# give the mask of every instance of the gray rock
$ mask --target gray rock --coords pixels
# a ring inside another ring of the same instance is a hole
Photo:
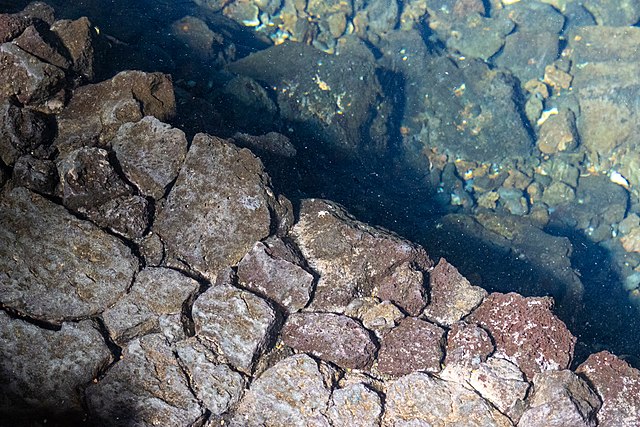
[[[469,364],[476,365],[486,360],[489,355],[493,353],[494,347],[488,332],[476,325],[472,325],[462,321],[451,325],[450,329],[447,335],[445,365],[462,364]]]
[[[293,228],[291,235],[311,268],[320,276],[310,308],[319,311],[343,312],[348,304],[357,297],[374,295],[383,286],[393,285],[393,274],[406,263],[411,264],[416,271],[423,271],[431,267],[431,262],[422,248],[387,232],[369,226],[353,219],[339,205],[319,199],[308,199],[302,201],[300,209],[300,218]],[[399,306],[415,307],[415,294],[408,293],[409,300],[404,300],[402,293],[398,292],[395,298]]]
[[[528,2],[515,2],[498,11],[498,14],[506,17],[512,21],[517,25],[518,29],[523,31],[546,32],[552,33],[557,35],[561,33],[565,24],[565,16],[549,4],[538,2]]]
[[[0,199],[0,294],[4,305],[33,318],[51,322],[58,322],[65,319],[75,319],[95,315],[114,303],[125,293],[139,265],[128,247],[116,238],[105,233],[89,222],[80,220],[69,214],[64,208],[22,188],[4,191]]]
[[[83,321],[76,323],[63,323],[61,329],[57,331],[43,329],[21,320],[11,318],[0,310],[0,368],[3,386],[0,390],[0,412],[3,416],[3,422],[12,420],[9,416],[33,416],[40,413],[44,416],[82,414],[82,398],[79,394],[78,390],[91,382],[97,375],[99,370],[111,361],[111,354],[99,332],[94,327],[91,321]]]
[[[442,347],[445,331],[441,328],[431,323],[413,317],[409,317],[402,320],[397,327],[383,335],[379,352],[377,369],[382,373],[395,376],[400,376],[417,371],[438,372],[441,368],[441,361],[444,355]]]
[[[473,14],[466,17],[466,19],[453,23],[450,30],[446,35],[444,34],[447,47],[458,51],[468,58],[477,58],[486,61],[500,50],[505,42],[505,36],[513,30],[514,26],[513,22],[501,16],[493,17],[485,17],[478,14]]]
[[[248,148],[255,152],[269,153],[270,154],[285,158],[296,157],[297,151],[292,142],[284,135],[274,132],[266,133],[268,134],[256,136],[244,133],[236,133],[233,137],[235,143],[240,146]]]
[[[257,242],[249,253],[245,255],[238,265],[238,275],[239,283],[244,287],[275,302],[289,313],[296,312],[305,307],[313,290],[314,276],[301,267],[303,261],[286,243],[277,238],[271,238],[264,242]]]
[[[250,374],[253,366],[254,358],[264,350],[276,321],[276,317],[274,311],[264,300],[249,292],[241,290],[229,285],[217,285],[210,288],[198,297],[194,303],[192,314],[195,324],[196,334],[210,349],[221,356],[231,365],[242,372]]]
[[[140,240],[139,247],[140,253],[144,260],[146,266],[159,267],[162,263],[164,259],[164,244],[158,235],[152,232],[151,232]]]
[[[513,425],[510,420],[477,394],[454,382],[449,382],[438,379],[424,373],[413,373],[398,379],[391,383],[387,391],[382,426],[386,427],[405,426],[418,426],[422,427],[433,426],[443,427],[448,426],[483,427],[508,427]]]
[[[446,261],[447,260],[442,257],[436,267],[429,272],[430,301],[424,312],[425,317],[432,321],[445,326],[450,326],[467,315],[482,302],[482,299],[488,294],[485,290],[479,287],[471,285],[469,281],[459,273],[457,269]]]
[[[113,306],[107,309],[102,316],[105,324],[111,336],[115,342],[121,345],[128,340],[158,330],[161,317],[181,315],[184,302],[199,288],[198,282],[174,270],[163,268],[148,267],[138,273],[132,286],[128,293]]]
[[[214,416],[221,415],[238,402],[244,390],[245,382],[244,378],[228,366],[217,361],[213,353],[196,339],[193,337],[176,343],[176,352],[181,364],[185,369],[190,379],[190,385],[197,397]]]
[[[383,302],[375,304],[371,306],[365,307],[360,316],[358,316],[366,328],[380,334],[395,327],[405,316],[394,304],[389,301],[383,301]],[[349,315],[348,310],[345,314]]]
[[[50,134],[52,133],[46,124],[42,116],[31,110],[25,108],[21,108],[6,100],[0,103],[0,157],[6,165],[11,166],[22,155],[33,153],[37,157],[43,157],[38,154],[48,155],[46,148],[40,148],[50,143]]]
[[[289,357],[281,361],[266,371],[252,383],[251,387],[241,401],[230,424],[233,427],[259,427],[267,425],[278,425],[327,427],[331,425],[325,414],[328,407],[332,391],[326,386],[328,378],[319,368],[317,363],[307,355],[302,354]]]
[[[592,427],[597,426],[596,415],[601,405],[599,398],[582,379],[570,371],[562,371],[537,373],[533,379],[534,386],[532,396],[528,399],[529,407],[524,413],[518,423],[518,427],[563,427],[567,426],[584,427]]]
[[[160,121],[152,116],[148,116],[135,123],[125,123],[120,127],[111,143],[123,172],[129,181],[134,184],[142,194],[158,199],[163,197],[167,187],[177,176],[187,151],[187,142],[184,132]]]
[[[122,358],[108,370],[105,376],[87,388],[86,395],[90,422],[105,426],[153,426],[162,425],[185,426],[195,424],[204,414],[204,410],[191,391],[187,378],[168,343],[162,335],[152,334],[131,341],[123,350]]]
[[[165,244],[168,265],[193,271],[213,281],[220,270],[228,266],[237,264],[256,242],[269,236],[271,229],[271,212],[278,203],[269,185],[269,179],[264,171],[262,163],[248,150],[239,148],[218,138],[199,133],[194,138],[180,173],[162,209],[157,215],[153,229]]]
[[[545,187],[542,197],[542,201],[548,205],[553,207],[565,204],[572,202],[575,198],[575,192],[573,188],[562,182],[558,181],[553,181],[546,189]]]
[[[55,188],[58,181],[58,175],[56,166],[54,162],[50,160],[44,160],[38,159],[30,155],[24,155],[19,158],[14,165],[13,176],[14,185],[27,188],[36,192],[47,195],[53,195],[55,192]]]
[[[337,426],[368,427],[379,427],[383,408],[380,396],[362,383],[347,385],[346,387],[334,390],[332,396],[327,413],[332,425]]]
[[[604,26],[619,27],[634,26],[640,19],[640,1],[636,0],[619,0],[615,1],[609,0],[584,0],[584,6],[594,17],[598,25]]]
[[[373,361],[376,347],[367,330],[362,327],[360,323],[346,316],[329,313],[295,313],[289,317],[282,330],[282,339],[285,344],[299,351],[310,353],[324,360],[334,363],[342,368],[359,369],[364,369],[370,366]]]

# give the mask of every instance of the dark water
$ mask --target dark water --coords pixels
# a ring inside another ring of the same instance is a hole
[[[441,60],[455,51],[428,24],[427,18],[417,19],[413,38],[406,38],[399,22],[387,36],[371,36],[361,43],[373,59],[375,77],[381,89],[368,108],[384,111],[384,126],[377,128],[370,116],[353,132],[356,136],[345,150],[340,139],[353,134],[333,133],[304,120],[296,120],[295,106],[286,107],[269,80],[271,71],[284,75],[290,88],[311,81],[322,91],[336,90],[342,80],[316,75],[304,65],[320,61],[313,53],[299,61],[283,55],[277,63],[266,62],[262,69],[249,74],[264,88],[269,100],[245,104],[241,110],[230,108],[235,98],[225,91],[234,77],[227,65],[271,46],[270,39],[256,35],[255,30],[226,18],[211,7],[225,2],[208,1],[203,8],[191,1],[89,1],[53,2],[58,18],[89,17],[105,41],[98,78],[105,79],[121,70],[134,68],[172,73],[180,108],[174,124],[191,134],[202,131],[228,137],[239,131],[258,134],[276,130],[290,137],[298,152],[292,160],[265,153],[261,155],[277,188],[294,202],[306,197],[324,197],[341,203],[360,220],[385,227],[426,247],[432,258],[445,257],[473,282],[491,291],[517,291],[527,295],[553,295],[558,302],[558,312],[580,340],[576,359],[605,348],[636,363],[640,354],[640,305],[634,306],[622,285],[628,272],[620,267],[627,255],[605,243],[616,239],[594,240],[582,227],[554,214],[529,237],[517,244],[508,239],[488,239],[477,227],[474,217],[480,210],[472,192],[464,187],[465,179],[449,159],[449,166],[433,167],[419,152],[429,146],[429,133],[416,130],[406,117],[419,117],[424,88],[415,67],[431,75],[435,95],[441,86],[459,89],[452,95],[428,106],[436,112],[423,125],[428,129],[433,120],[449,121],[447,114],[459,93],[464,102],[464,89],[479,97],[483,92],[478,86],[480,73],[459,62],[452,70],[464,70],[455,76],[447,71],[449,62]],[[525,95],[516,78],[507,77],[515,89],[509,96],[514,105],[510,119],[492,118],[494,154],[487,154],[490,163],[514,171],[524,162],[533,169],[545,159],[539,152],[516,156],[515,147],[508,144],[517,132],[511,126],[516,117],[531,149],[535,145],[536,128],[525,119]],[[554,249],[536,237],[544,235],[556,238],[565,237],[574,251],[568,256],[569,270],[552,269]],[[594,23],[595,16],[578,6],[565,12],[558,53],[573,28]],[[512,215],[503,206],[492,213],[507,218],[518,230],[527,215]],[[302,42],[313,43],[324,36],[320,24],[304,33]],[[624,215],[639,210],[634,194],[628,193]],[[24,3],[4,0],[0,4],[3,11],[21,10]],[[479,67],[494,71],[502,63],[498,54]],[[572,297],[575,276],[584,288],[579,298]],[[352,52],[351,73],[359,74],[357,55]],[[493,16],[492,2],[485,1],[484,16]],[[201,22],[219,38],[211,41],[205,28],[197,29]],[[309,21],[323,22],[323,17],[309,14]],[[478,161],[472,149],[464,160]],[[398,60],[387,54],[398,46]],[[317,43],[316,47],[331,51],[331,45]],[[533,178],[548,186],[543,174]],[[561,57],[554,52],[549,62]],[[366,127],[375,131],[357,133]],[[362,67],[372,66],[363,58]],[[496,99],[507,95],[498,91]],[[336,115],[336,123],[346,120]],[[198,20],[184,20],[187,15]],[[262,109],[271,104],[274,110]]]

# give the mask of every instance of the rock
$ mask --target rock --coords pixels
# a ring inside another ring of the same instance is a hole
[[[290,246],[278,238],[270,238],[264,242],[257,242],[249,253],[245,255],[238,265],[238,275],[239,283],[244,287],[275,302],[289,313],[297,312],[306,306],[313,290],[314,277],[302,267],[303,262]]]
[[[15,39],[14,43],[23,50],[45,62],[65,70],[69,68],[71,64],[70,60],[63,54],[64,47],[61,48],[60,43],[52,33],[46,31],[42,28],[38,29],[33,24],[25,29],[21,35]]]
[[[286,358],[267,370],[258,378],[254,380],[249,390],[240,402],[230,424],[233,427],[257,427],[267,425],[297,425],[329,427],[331,425],[325,415],[330,401],[331,391],[327,386],[327,375],[320,370],[317,363],[307,355],[301,354]]]
[[[364,326],[368,329],[380,334],[395,327],[402,318],[406,317],[394,304],[389,301],[384,301],[374,305],[363,312],[360,318]]]
[[[2,13],[0,16],[0,43],[8,42],[19,36],[31,23],[31,20],[25,16],[18,14],[12,14]]]
[[[600,406],[600,401],[596,395],[583,380],[570,371],[562,371],[537,373],[533,379],[534,386],[532,395],[529,399],[529,408],[524,412],[517,427],[548,427],[581,426],[588,427],[597,426],[596,415]]]
[[[605,427],[610,426],[631,427],[636,426],[640,415],[640,371],[633,368],[627,363],[609,352],[604,351],[590,355],[587,360],[576,369],[576,373],[584,377],[592,385],[602,402],[602,406],[596,416],[599,425]]]
[[[507,188],[503,187],[498,190],[499,202],[499,206],[505,209],[512,215],[522,216],[527,214],[529,212],[529,208],[527,200],[524,196],[523,190],[516,188]]]
[[[148,201],[143,197],[136,195],[124,195],[107,201],[99,206],[87,211],[87,216],[99,226],[109,229],[114,232],[132,240],[137,240],[144,235],[148,228],[151,208]]]
[[[577,139],[575,127],[575,119],[573,113],[568,110],[562,110],[556,115],[550,116],[541,126],[538,133],[537,145],[539,150],[545,154],[554,154],[560,152],[573,150],[577,145]]]
[[[285,344],[301,352],[308,352],[322,359],[333,363],[345,369],[364,369],[370,366],[373,362],[376,346],[369,334],[358,322],[346,316],[329,313],[296,313],[290,315],[282,330],[282,339]]]
[[[42,116],[34,111],[24,108],[20,108],[8,100],[4,100],[0,105],[0,157],[6,165],[11,166],[22,155],[33,153],[35,156],[41,157],[35,153],[49,154],[44,146],[49,145],[53,133]]]
[[[471,364],[476,365],[487,360],[487,357],[494,352],[494,346],[488,333],[483,329],[478,326],[461,321],[453,324],[450,329],[447,335],[446,352],[445,350],[446,357],[444,362],[445,366],[456,364]]]
[[[51,196],[55,194],[55,188],[58,181],[58,176],[56,166],[54,162],[49,160],[40,160],[30,155],[26,155],[19,158],[15,163],[13,173],[13,181],[16,186],[20,186],[39,193]]]
[[[576,339],[569,331],[563,322],[551,313],[552,301],[548,296],[543,298],[531,297],[526,298],[514,293],[505,294],[493,293],[484,299],[483,303],[465,320],[471,323],[476,323],[488,331],[493,339],[496,349],[494,356],[504,358],[516,364],[522,371],[528,379],[532,379],[535,373],[551,370],[567,369],[572,359]]]
[[[442,328],[425,321],[412,317],[408,317],[401,321],[397,327],[383,335],[381,342],[381,346],[378,356],[378,370],[383,373],[394,376],[401,376],[415,371],[438,372],[441,368],[441,361],[444,355],[442,346],[445,332]]]
[[[267,303],[262,299],[249,292],[241,290],[229,285],[217,285],[210,288],[198,297],[193,304],[192,314],[195,325],[196,334],[210,350],[220,355],[230,364],[239,371],[250,374],[253,366],[254,359],[265,349],[273,331],[276,319],[275,313]]]
[[[386,396],[382,427],[388,427],[406,425],[443,427],[454,425],[462,425],[470,427],[491,427],[495,426],[506,427],[513,425],[510,420],[477,394],[456,383],[444,381],[433,377],[425,373],[412,373],[396,380],[389,385]]]
[[[457,269],[446,261],[443,257],[439,262],[434,269],[429,272],[430,301],[424,312],[425,317],[432,321],[445,326],[450,326],[467,315],[482,302],[487,293],[484,289],[471,285],[469,281],[459,273]]]
[[[311,268],[320,276],[316,288],[315,294],[310,306],[313,310],[343,312],[348,304],[358,296],[373,295],[376,290],[393,283],[393,275],[399,267],[406,269],[404,263],[412,264],[415,271],[423,271],[431,267],[431,262],[423,249],[396,236],[364,224],[351,218],[339,205],[319,199],[306,199],[301,202],[299,221],[293,227],[291,235]],[[416,307],[415,294],[411,293],[407,295],[412,300],[406,300],[400,291],[395,297],[399,306]],[[404,275],[410,274],[405,270]]]
[[[186,376],[178,362],[175,355],[163,336],[159,334],[152,334],[130,341],[123,351],[122,358],[108,370],[104,377],[87,388],[86,395],[90,422],[105,426],[135,425],[140,426],[169,425],[182,426],[191,425],[199,421],[204,414],[204,410],[191,391]]]
[[[278,129],[278,125],[281,121],[278,108],[271,95],[258,81],[246,76],[236,76],[223,85],[220,102],[225,105],[223,120],[228,121],[227,126],[232,129],[242,129],[247,132],[256,133],[263,133],[267,130]],[[247,136],[237,138],[239,134],[234,135],[234,140],[239,146],[249,148],[261,157],[265,154],[275,154],[279,156],[290,157],[296,153],[295,147],[285,136],[274,132],[270,132],[265,135],[259,136],[254,136],[243,134]]]
[[[163,268],[157,268],[147,267],[138,273],[132,286],[128,293],[113,306],[107,309],[102,316],[105,324],[114,342],[121,345],[132,338],[141,336],[158,330],[161,318],[175,317],[179,321],[183,305],[188,298],[199,288],[199,283],[174,270]]]
[[[248,150],[239,148],[220,139],[203,134],[197,134],[193,141],[179,175],[163,207],[157,215],[153,229],[165,244],[168,265],[194,272],[213,281],[220,270],[228,266],[237,264],[256,242],[270,235],[272,218],[271,213],[278,205],[261,162]]]
[[[51,30],[57,35],[69,54],[73,62],[72,70],[84,79],[92,81],[95,76],[94,44],[97,37],[96,30],[87,17],[82,17],[76,20],[58,20],[51,26]]]
[[[95,315],[112,305],[124,294],[138,268],[138,262],[129,249],[118,239],[105,233],[89,222],[80,220],[69,214],[64,208],[22,188],[4,190],[0,203],[0,272],[0,293],[3,305],[32,318],[50,322],[59,322],[66,319],[77,319]]]
[[[598,25],[616,27],[625,27],[635,25],[640,19],[640,2],[637,0],[624,0],[620,1],[602,0],[586,0],[583,5],[594,17]]]
[[[140,240],[139,246],[140,254],[143,258],[146,266],[160,267],[164,259],[164,244],[158,235],[150,231],[150,233]]]
[[[236,133],[233,137],[235,143],[240,146],[248,148],[255,152],[267,153],[285,158],[291,158],[296,156],[297,152],[295,147],[288,137],[279,133],[274,132],[270,132],[264,135],[256,136],[243,133]]]
[[[63,323],[60,330],[47,330],[21,320],[10,318],[4,311],[0,311],[0,367],[3,385],[0,391],[0,412],[5,422],[15,425],[33,425],[25,421],[40,416],[51,421],[58,419],[70,422],[72,418],[82,419],[83,414],[82,397],[78,391],[97,377],[99,370],[111,361],[111,354],[102,337],[90,321],[83,321],[76,323]]]
[[[170,76],[159,73],[146,73],[139,71],[126,71],[118,74],[111,79],[100,83],[82,86],[75,90],[73,96],[66,107],[58,116],[58,134],[54,143],[62,155],[82,146],[106,146],[123,123],[140,121],[144,116],[153,116],[162,121],[170,120],[175,113],[175,100]]]
[[[629,252],[633,252],[640,253],[640,226],[632,229],[625,235],[620,238],[620,242],[622,245],[625,251]]]
[[[383,408],[381,400],[379,395],[361,383],[350,385],[346,387],[334,390],[332,396],[327,413],[329,419],[334,426],[373,427],[379,427]]]
[[[184,132],[160,121],[152,116],[148,116],[135,123],[125,123],[120,127],[111,143],[123,172],[129,181],[144,195],[159,199],[163,197],[169,184],[174,181],[185,158],[188,144]]]
[[[380,299],[390,301],[401,308],[410,315],[417,316],[421,313],[425,306],[426,302],[423,272],[414,269],[407,261],[395,268],[391,275],[382,280],[375,295]]]
[[[554,207],[560,205],[567,204],[571,202],[575,199],[575,193],[574,189],[567,185],[561,182],[557,181],[553,181],[546,189],[545,187],[542,197],[542,201],[548,205]]]
[[[519,30],[526,31],[549,32],[557,35],[563,31],[565,24],[565,17],[550,4],[539,2],[525,2],[519,1],[517,2],[512,2],[502,10],[498,11],[498,14],[504,15],[516,24]]]
[[[176,343],[176,353],[181,364],[185,369],[190,379],[190,385],[197,397],[208,410],[215,416],[220,415],[228,411],[230,407],[236,404],[240,399],[244,390],[245,382],[244,378],[228,366],[217,361],[213,353],[193,337]]]
[[[520,30],[507,36],[504,47],[500,55],[495,60],[496,65],[509,69],[518,78],[522,84],[532,79],[541,79],[544,74],[545,67],[557,59],[559,51],[559,41],[557,33],[542,31],[537,27],[532,31],[524,31]]]

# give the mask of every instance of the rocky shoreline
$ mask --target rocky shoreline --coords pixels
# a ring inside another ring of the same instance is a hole
[[[572,365],[577,338],[553,312],[553,298],[487,291],[474,285],[443,257],[436,263],[428,250],[391,232],[356,220],[340,204],[320,198],[304,199],[294,205],[274,186],[260,158],[244,146],[254,144],[255,151],[294,156],[295,150],[285,135],[219,137],[200,132],[192,137],[168,124],[176,114],[176,94],[169,74],[126,70],[104,81],[94,82],[96,54],[104,40],[88,19],[56,20],[52,7],[35,2],[18,14],[0,14],[0,156],[2,163],[0,210],[0,425],[343,426],[637,426],[640,415],[640,371],[607,350],[593,354],[577,367]],[[346,126],[336,131],[349,142],[359,140],[360,129]],[[316,86],[338,84],[318,78]]]

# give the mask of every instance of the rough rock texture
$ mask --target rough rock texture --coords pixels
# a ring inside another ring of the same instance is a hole
[[[192,312],[197,335],[211,350],[225,358],[227,362],[240,371],[247,373],[251,373],[254,357],[264,349],[269,339],[276,320],[275,313],[266,301],[249,292],[241,290],[229,285],[217,285],[210,288],[198,297],[194,303]]]
[[[517,427],[553,427],[576,426],[592,427],[598,425],[595,418],[596,413],[600,407],[600,401],[596,395],[583,380],[570,371],[550,371],[536,374],[533,380],[534,386],[532,395],[529,400],[529,408],[524,412]]]
[[[382,414],[382,403],[379,395],[362,383],[355,383],[339,389],[334,390],[327,413],[329,419],[334,426],[371,427],[376,427],[380,425],[380,418]]]
[[[391,275],[381,280],[376,295],[379,299],[390,301],[397,305],[410,315],[417,316],[421,313],[426,301],[423,273],[415,269],[409,262],[405,262],[394,269]]]
[[[306,306],[313,290],[314,276],[301,266],[303,261],[287,243],[277,238],[271,238],[263,242],[257,242],[251,250],[241,261],[238,265],[238,279],[242,286],[275,302],[289,313],[298,311]]]
[[[398,268],[406,268],[405,263],[412,265],[415,271],[426,270],[431,266],[431,262],[423,249],[409,242],[355,220],[348,215],[339,205],[321,199],[306,199],[301,203],[299,220],[292,229],[292,236],[311,268],[320,276],[311,306],[314,310],[343,312],[345,308],[356,296],[371,296],[380,288],[395,283],[393,275]],[[392,300],[401,307],[417,307],[415,292],[404,293],[403,280]],[[406,277],[406,270],[400,277]]]
[[[32,154],[37,157],[48,157],[49,153],[46,147],[51,141],[52,132],[42,115],[28,109],[18,107],[8,100],[0,101],[0,157],[5,164],[11,166],[21,155]]]
[[[69,418],[72,413],[82,414],[81,397],[78,388],[87,385],[95,378],[99,370],[111,361],[111,355],[102,337],[90,320],[77,323],[64,323],[59,331],[46,330],[21,320],[11,318],[5,313],[0,311],[0,375],[2,386],[0,390],[0,416],[4,422],[14,421],[18,425],[23,425],[15,421],[21,416],[30,416],[41,413],[45,416],[68,414]]]
[[[367,368],[373,361],[376,346],[372,340],[367,330],[362,327],[360,323],[346,316],[329,313],[295,313],[290,316],[282,330],[282,339],[285,344],[302,352],[308,352],[324,360],[334,363],[342,368],[361,369]]]
[[[496,348],[495,356],[504,358],[516,364],[522,371],[528,379],[532,379],[535,373],[551,370],[567,369],[572,359],[576,339],[569,331],[564,323],[551,313],[552,300],[548,298],[526,298],[514,293],[505,294],[494,293],[486,297],[482,304],[465,320],[475,323],[488,330],[494,341]]]
[[[213,281],[219,271],[226,266],[237,264],[256,242],[269,236],[272,218],[271,211],[278,202],[269,186],[269,179],[265,173],[261,162],[248,150],[239,148],[218,138],[198,133],[194,138],[179,175],[166,203],[158,214],[153,229],[165,243],[168,265],[193,271]]]
[[[14,43],[23,50],[36,57],[64,70],[70,67],[70,60],[62,53],[63,49],[56,49],[55,43],[50,43],[47,39],[53,39],[40,25],[40,32],[34,24],[25,29],[19,37],[15,39]]]
[[[490,336],[487,331],[476,325],[469,324],[465,322],[458,322],[452,325],[447,335],[445,365],[468,362],[475,364],[486,360],[489,355],[493,353],[494,347]]]
[[[303,354],[284,359],[266,371],[252,383],[250,390],[244,396],[231,422],[232,427],[259,427],[267,425],[297,425],[330,427],[330,424],[325,415],[330,401],[331,392],[327,385],[327,374],[320,370],[315,360]]]
[[[163,336],[159,334],[152,334],[131,341],[123,351],[122,359],[112,366],[104,377],[94,384],[90,385],[86,392],[91,422],[106,426],[120,426],[126,419],[126,425],[147,426],[168,425],[183,426],[191,425],[201,418],[204,412],[191,390],[185,374],[181,368],[175,355]]]
[[[460,426],[471,427],[491,427],[495,426],[506,427],[513,425],[508,418],[495,409],[478,395],[456,383],[443,381],[424,373],[412,373],[392,382],[387,391],[385,410],[382,426],[386,427],[405,426],[421,426],[444,427]]]
[[[624,361],[609,352],[604,351],[592,355],[577,368],[576,373],[586,378],[596,391],[602,402],[602,406],[597,415],[597,420],[600,427],[636,427],[640,418],[640,371],[631,367]]]
[[[0,204],[0,296],[3,305],[33,318],[53,322],[95,315],[114,303],[122,296],[130,284],[138,265],[129,248],[116,238],[105,233],[89,222],[80,220],[68,213],[64,208],[22,188],[2,192]]]
[[[158,199],[163,198],[167,187],[177,176],[187,151],[187,141],[184,132],[160,121],[154,117],[148,116],[135,123],[124,123],[117,131],[111,144],[123,172],[129,181],[134,184],[142,194]]]
[[[388,301],[384,301],[364,309],[362,313],[359,317],[366,328],[379,334],[395,327],[399,321],[403,319],[405,316],[394,304]]]
[[[82,17],[76,20],[58,20],[52,25],[51,29],[59,38],[72,60],[72,69],[76,74],[89,81],[93,80],[95,75],[94,64],[94,45],[97,32],[87,17]]]
[[[395,376],[401,376],[416,371],[438,372],[441,368],[440,364],[443,357],[442,345],[445,331],[441,328],[431,323],[412,317],[407,317],[395,328],[383,335],[381,342],[381,347],[378,356],[378,370],[383,373]]]
[[[485,290],[479,287],[471,285],[469,281],[459,273],[457,269],[442,258],[433,270],[429,274],[430,298],[429,305],[424,309],[424,314],[429,320],[445,326],[450,326],[467,315],[482,302],[482,299],[488,294]]]
[[[45,195],[53,195],[55,191],[55,187],[58,181],[57,169],[55,163],[49,160],[42,160],[29,155],[19,157],[14,166],[13,177],[14,184]]]
[[[138,337],[153,331],[157,331],[165,321],[170,322],[169,318],[180,325],[180,317],[184,303],[199,287],[198,282],[174,270],[163,268],[145,268],[137,274],[135,281],[129,292],[114,305],[105,311],[102,316],[105,324],[112,338],[116,343],[120,344],[134,337]]]

